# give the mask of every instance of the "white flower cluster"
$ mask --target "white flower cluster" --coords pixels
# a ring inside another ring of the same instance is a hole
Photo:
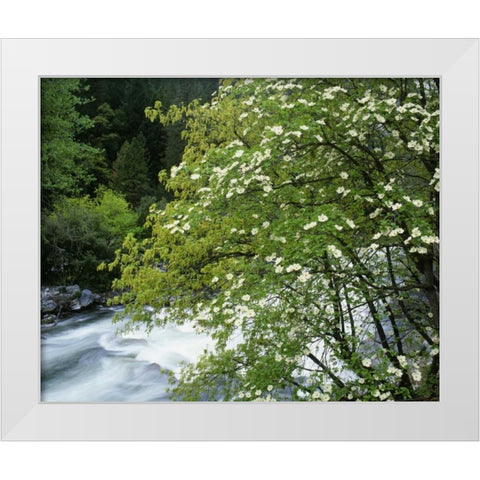
[[[323,98],[329,100],[334,99],[336,93],[340,91],[344,92],[345,94],[347,91],[345,89],[339,86],[333,86],[335,87],[330,87],[325,89],[323,93]]]
[[[343,197],[345,197],[349,194],[351,190],[349,189],[344,189],[346,188],[342,186],[338,188],[337,189],[337,193],[342,194],[343,194]]]
[[[254,100],[255,100],[255,97],[254,96],[250,96],[248,100],[247,100],[242,103],[248,106],[252,105]]]
[[[403,355],[399,355],[398,357],[397,355],[397,360],[398,360],[401,367],[404,368],[407,366],[407,361],[405,356]]]
[[[327,401],[329,401],[331,396],[326,393],[321,393],[317,391],[316,391],[312,394],[311,398],[314,400]]]
[[[390,397],[391,395],[391,393],[389,392],[383,392],[385,393],[380,393],[378,396],[378,398],[382,401],[383,401]]]
[[[418,227],[416,227],[412,229],[412,237],[414,238],[419,237],[422,233]]]
[[[412,149],[418,152],[422,152],[424,148],[421,144],[414,140],[408,142],[407,147],[410,149]]]
[[[412,373],[412,379],[417,382],[421,381],[422,376],[420,371],[418,370],[414,370]]]
[[[388,235],[390,237],[395,237],[400,234],[404,233],[404,229],[402,228],[397,228],[392,230],[391,230]]]
[[[306,283],[312,276],[309,272],[305,271],[304,270],[298,278],[298,280],[302,283]]]
[[[398,377],[401,377],[403,373],[402,370],[395,367],[391,365],[387,368],[387,373],[392,374]]]
[[[272,254],[266,257],[265,256],[265,261],[270,262],[274,261],[277,256],[277,254],[276,253],[272,253]]]
[[[299,131],[293,131],[289,132],[285,135],[293,135],[297,137],[298,138],[300,138],[302,135],[303,134]]]
[[[275,126],[271,127],[266,127],[268,128],[277,135],[281,135],[283,132],[283,127],[281,126]]]
[[[329,245],[327,248],[328,252],[330,252],[335,258],[339,258],[342,257],[342,252],[337,247],[333,245]]]
[[[239,313],[248,318],[252,318],[255,317],[255,311],[251,309],[244,305],[238,305],[235,307],[235,311],[238,313]],[[240,317],[241,320],[244,317]]]
[[[439,237],[437,236],[422,236],[421,238],[422,242],[426,243],[427,244],[439,243]]]
[[[371,367],[372,363],[370,359],[368,358],[366,358],[362,360],[362,364],[367,368]]]
[[[440,191],[440,172],[439,168],[436,168],[432,179],[430,183],[430,185],[434,185],[434,189],[438,192]]]
[[[324,222],[328,221],[328,217],[324,214],[322,214],[318,216],[318,221],[320,222]]]
[[[428,250],[424,247],[414,247],[410,248],[409,252],[414,253],[423,254],[427,254]]]
[[[275,235],[271,234],[270,237],[271,240],[280,242],[284,244],[286,243],[286,238],[284,237],[279,237]]]
[[[317,222],[313,221],[314,222],[309,223],[305,225],[304,225],[303,229],[305,230],[309,230],[313,228],[317,225]]]
[[[170,173],[171,178],[174,178],[177,174],[183,167],[183,163],[181,163],[177,166],[172,166]]]
[[[179,226],[180,222],[181,221],[177,219],[172,222],[173,223],[165,224],[163,227],[168,230],[169,230],[171,234],[175,234],[176,232],[185,233],[185,231],[190,229],[191,227],[189,223],[188,222],[183,225],[183,227]],[[189,216],[185,215],[182,218],[186,219]]]
[[[293,271],[300,271],[302,268],[302,266],[298,264],[293,264],[286,267],[286,271],[289,273]]]
[[[329,393],[333,392],[332,391],[332,385],[330,384],[325,384],[323,387],[324,392]]]
[[[234,140],[225,147],[228,148],[232,148],[236,146],[242,146],[244,145],[243,142],[237,139],[235,140]]]
[[[351,229],[355,229],[356,228],[356,224],[350,219],[346,219],[345,221],[347,224]]]

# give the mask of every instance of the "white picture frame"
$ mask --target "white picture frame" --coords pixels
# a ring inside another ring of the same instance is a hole
[[[98,40],[36,40],[8,39],[2,41],[2,286],[1,308],[2,438],[6,440],[478,440],[478,372],[478,129],[479,39],[367,40],[220,39]],[[39,80],[41,76],[227,77],[441,77],[441,358],[439,402],[338,402],[218,403],[214,402],[170,403],[40,403],[40,336],[39,173]]]

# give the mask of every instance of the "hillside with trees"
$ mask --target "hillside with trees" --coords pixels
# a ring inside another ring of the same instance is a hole
[[[208,99],[219,83],[214,79],[174,79],[98,78],[84,79],[62,78],[42,78],[41,83],[41,206],[42,228],[41,241],[42,285],[60,285],[77,284],[103,292],[109,290],[115,273],[96,271],[101,262],[111,262],[127,233],[142,235],[142,227],[151,204],[165,204],[172,197],[158,181],[158,172],[180,162],[183,149],[182,126],[166,127],[151,122],[145,117],[144,108],[160,97],[167,105],[171,102],[187,104],[195,98]]]

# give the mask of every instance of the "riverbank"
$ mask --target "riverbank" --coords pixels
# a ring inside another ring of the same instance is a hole
[[[79,285],[71,285],[69,286],[50,286],[41,288],[41,321],[42,325],[55,325],[58,320],[68,315],[86,310],[94,309],[106,305],[109,294],[103,294],[95,293],[88,289],[81,289]]]

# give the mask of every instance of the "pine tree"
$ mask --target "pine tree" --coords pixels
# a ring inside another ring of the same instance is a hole
[[[150,188],[148,178],[148,152],[146,148],[146,143],[144,135],[140,133],[129,142],[128,140],[124,142],[113,165],[113,178],[112,182],[115,190],[124,194],[127,201],[136,207],[140,202],[142,197],[150,193]]]

